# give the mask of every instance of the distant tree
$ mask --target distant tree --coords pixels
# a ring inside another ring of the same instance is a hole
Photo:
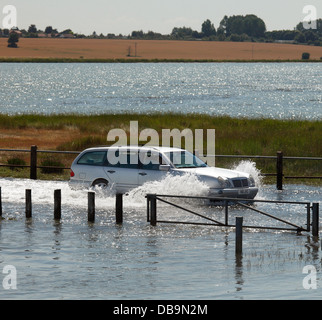
[[[221,34],[224,33],[226,37],[234,34],[240,35],[245,34],[251,37],[255,37],[257,38],[265,36],[266,28],[264,21],[256,16],[257,15],[250,15],[243,16],[241,15],[233,16],[227,17],[229,16],[224,16],[220,23],[219,28]]]
[[[310,30],[311,31],[319,34],[322,35],[322,19],[317,19],[315,24],[316,25],[316,29],[305,29],[303,23],[304,22],[301,22],[296,26],[296,30],[303,32],[307,30]]]
[[[217,33],[225,35],[227,34],[228,18],[228,17],[226,14],[223,19],[222,19],[218,28]]]
[[[304,34],[301,32],[297,32],[299,33],[295,36],[294,40],[299,43],[304,43],[306,42],[306,38]]]
[[[310,30],[304,31],[304,34],[307,42],[309,41],[313,42],[319,38],[317,34],[318,33],[313,32],[310,28]]]
[[[177,27],[173,28],[171,35],[171,37],[176,38],[174,39],[179,39],[192,38],[193,30],[191,28],[187,27],[183,26],[185,27]]]
[[[9,32],[10,30],[6,28],[2,30],[2,34],[5,36],[9,36]]]
[[[51,34],[53,31],[53,30],[52,26],[47,26],[45,30],[46,35],[47,34]]]
[[[62,30],[61,34],[73,34],[73,31],[71,29],[67,29],[63,31]],[[94,34],[95,33],[96,34],[95,30],[93,33]]]
[[[131,36],[132,38],[143,39],[144,37],[144,33],[141,29],[140,31],[132,31]]]
[[[214,26],[208,18],[207,20],[203,22],[201,31],[204,36],[209,37],[213,35],[216,35],[216,30]]]
[[[19,35],[17,33],[13,32],[12,32],[9,37],[8,42],[8,47],[12,48],[16,48],[18,47],[17,44],[19,40]]]
[[[37,29],[35,25],[33,24],[31,25],[30,25],[28,29],[28,33],[37,33]]]

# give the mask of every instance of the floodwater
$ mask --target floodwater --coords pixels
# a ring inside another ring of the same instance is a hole
[[[300,236],[293,231],[250,229],[243,229],[243,255],[235,257],[235,229],[225,227],[158,223],[154,228],[147,222],[145,193],[203,195],[205,190],[202,184],[189,175],[148,184],[130,192],[124,199],[124,213],[122,226],[115,223],[115,197],[112,189],[105,193],[96,189],[96,218],[94,223],[87,223],[87,190],[72,191],[66,182],[44,181],[33,181],[21,179],[0,179],[2,191],[3,217],[0,223],[0,270],[5,271],[6,266],[13,266],[16,271],[16,288],[6,289],[4,284],[0,289],[0,299],[142,299],[146,300],[163,299],[171,300],[180,299],[212,300],[217,299],[320,299],[322,293],[320,240],[312,237],[311,232],[303,232]],[[274,185],[261,185],[257,199],[315,202],[321,203],[322,192],[320,187],[301,185],[285,185],[285,190],[277,191]],[[265,211],[300,226],[306,227],[306,205],[290,205],[259,202],[253,205],[257,209]],[[229,224],[235,224],[235,216],[244,216],[244,225],[286,227],[282,222],[277,222],[248,209],[232,205],[229,210]],[[219,206],[212,206],[196,200],[173,200],[177,204],[220,221],[224,221],[224,208]],[[209,222],[177,208],[158,202],[158,220]],[[62,189],[62,218],[59,222],[53,219],[54,189]],[[32,189],[33,210],[31,219],[25,219],[25,189]],[[308,290],[305,269],[313,267],[316,272],[316,287]],[[8,274],[2,273],[4,283]]]

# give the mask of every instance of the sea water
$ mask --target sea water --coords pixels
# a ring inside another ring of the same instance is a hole
[[[58,114],[74,113],[78,114],[127,113],[173,112],[184,113],[202,113],[212,115],[228,115],[233,117],[322,120],[322,95],[321,91],[322,75],[322,65],[315,63],[150,63],[123,64],[115,63],[69,63],[0,63],[0,113],[9,114],[24,114],[29,113]]]

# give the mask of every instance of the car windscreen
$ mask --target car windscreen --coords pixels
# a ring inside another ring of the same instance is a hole
[[[195,156],[191,153],[187,151],[175,151],[171,152],[166,152],[165,154],[176,168],[192,168],[203,167],[207,167],[207,166],[202,160]]]

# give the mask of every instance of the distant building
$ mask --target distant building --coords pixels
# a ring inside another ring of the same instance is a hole
[[[70,39],[75,38],[75,35],[73,34],[67,33],[69,34],[59,34],[58,36],[59,38],[63,38]]]
[[[276,40],[273,42],[277,43],[286,44],[292,44],[297,43],[293,40]]]

